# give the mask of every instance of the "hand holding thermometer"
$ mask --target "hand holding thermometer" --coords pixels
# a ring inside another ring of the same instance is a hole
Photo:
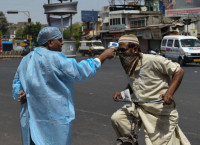
[[[109,42],[108,47],[109,48],[118,48],[119,46],[119,44],[115,42]],[[115,55],[116,57],[116,52]]]

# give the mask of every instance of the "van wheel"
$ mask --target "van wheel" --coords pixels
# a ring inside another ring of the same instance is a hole
[[[185,66],[185,63],[183,59],[181,58],[179,58],[178,62],[180,65],[181,66]]]

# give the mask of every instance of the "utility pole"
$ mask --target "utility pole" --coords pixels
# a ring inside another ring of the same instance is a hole
[[[70,22],[71,27],[70,25],[70,36],[72,42],[73,31],[72,26],[72,13],[70,16],[71,21]],[[72,0],[69,1],[72,2]]]
[[[3,49],[2,42],[2,36],[0,36],[0,54],[1,54]]]
[[[186,19],[183,19],[183,22],[186,26],[187,32],[186,36],[188,36],[188,25],[192,24],[191,23],[191,19],[189,19],[189,15],[188,14]]]
[[[28,30],[27,35],[28,33],[27,37],[27,40],[29,40],[29,44],[31,51],[32,49],[32,43],[31,45],[32,41],[32,37],[31,26],[31,18],[29,16],[28,21]]]
[[[188,22],[189,16],[187,14],[187,37],[188,35]]]
[[[51,26],[50,15],[49,13],[47,16],[47,17],[49,25],[50,26]],[[48,0],[48,4],[50,4],[50,0]]]
[[[64,28],[63,19],[63,15],[61,15],[61,27],[62,37],[63,35]],[[63,0],[60,0],[61,3],[63,3]]]
[[[94,20],[94,15],[92,15],[93,25],[92,24],[93,30],[93,41],[94,39],[94,25],[95,21]],[[93,9],[92,11],[94,11]]]
[[[29,40],[29,45],[32,50],[31,46],[32,47],[31,43],[32,39],[31,27],[31,23],[30,12],[29,11],[25,11],[11,10],[12,11],[7,11],[7,14],[18,14],[20,12],[25,14],[28,18],[28,29],[27,36],[27,40]]]

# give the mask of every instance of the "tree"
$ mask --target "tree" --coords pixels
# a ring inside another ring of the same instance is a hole
[[[37,38],[38,34],[42,27],[42,25],[38,22],[34,23],[36,24],[32,23],[31,22],[31,27],[32,41],[36,46],[38,45],[37,42]],[[24,28],[19,28],[16,33],[16,38],[18,38],[27,39],[28,29],[28,25]]]
[[[35,45],[39,45],[37,43],[37,38],[38,34],[42,27],[42,25],[38,22],[34,23],[36,24],[31,24],[31,29],[32,39],[32,43],[33,41]],[[28,30],[28,27],[26,27],[26,30]]]
[[[81,39],[82,34],[81,30],[82,26],[82,23],[76,22],[78,23],[74,23],[72,26],[73,35],[72,33],[73,40],[74,38],[76,42],[77,47],[78,46]],[[65,31],[64,29],[63,36],[65,40],[70,40],[70,31],[71,33],[70,29],[71,29],[69,26]]]
[[[24,28],[18,28],[15,35],[16,35],[16,38],[23,39],[27,38],[26,37],[26,35],[24,31]]]
[[[6,18],[3,12],[0,12],[0,31],[1,31],[3,35],[8,31],[8,23]]]

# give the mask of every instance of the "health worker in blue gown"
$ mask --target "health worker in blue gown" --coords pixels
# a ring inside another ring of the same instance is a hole
[[[71,141],[72,127],[72,122],[75,118],[74,105],[74,81],[83,81],[90,77],[93,77],[98,69],[100,69],[101,65],[105,59],[114,57],[115,53],[115,49],[111,48],[105,50],[98,58],[83,60],[78,63],[75,59],[66,57],[61,51],[62,45],[64,44],[62,40],[62,35],[58,28],[54,27],[44,27],[39,33],[37,41],[40,47],[37,47],[31,52],[23,58],[18,68],[13,81],[13,88],[12,92],[14,99],[18,100],[21,104],[20,121],[21,124],[22,140],[23,145],[29,145],[33,144],[38,145],[70,145]]]

